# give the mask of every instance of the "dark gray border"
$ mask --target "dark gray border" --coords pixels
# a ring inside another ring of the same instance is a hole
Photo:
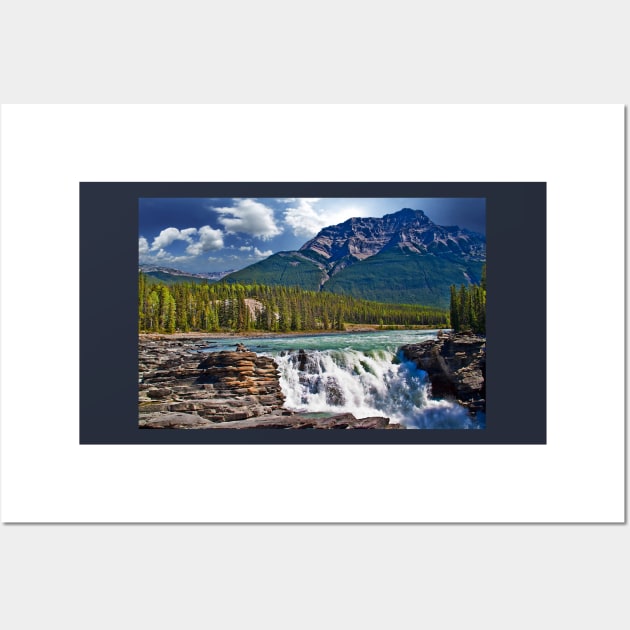
[[[546,183],[267,183],[80,183],[80,395],[80,444],[209,444],[213,443],[302,444],[546,444]],[[288,431],[284,430],[202,431],[167,430],[143,431],[137,428],[137,213],[139,197],[485,197],[487,201],[488,280],[487,407],[487,428],[482,431],[438,430],[397,431],[360,430],[350,431]]]

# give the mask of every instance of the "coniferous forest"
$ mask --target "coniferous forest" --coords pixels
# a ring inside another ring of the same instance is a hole
[[[451,326],[456,332],[469,331],[482,335],[486,335],[486,266],[484,265],[482,270],[481,285],[474,285],[466,286],[462,284],[458,289],[455,285],[451,285],[450,290],[450,320]]]
[[[306,331],[345,330],[346,323],[409,327],[420,326],[449,327],[449,312],[419,305],[379,303],[326,292],[304,291],[297,287],[269,286],[259,284],[197,283],[184,282],[167,285],[139,273],[139,331],[168,333],[196,331],[212,332],[231,331],[301,332]]]

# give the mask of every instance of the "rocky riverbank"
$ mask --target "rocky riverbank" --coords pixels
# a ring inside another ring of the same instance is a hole
[[[439,399],[452,399],[468,409],[473,416],[480,412],[485,412],[486,339],[472,334],[440,334],[437,339],[429,340],[422,343],[402,346],[401,350],[406,358],[415,362],[419,369],[426,371],[430,380],[432,397]]]
[[[271,357],[260,356],[239,344],[235,351],[201,352],[209,344],[197,335],[164,336],[160,335],[142,335],[139,340],[139,427],[147,429],[177,428],[182,429],[220,429],[272,428],[321,429],[402,428],[381,417],[358,419],[347,413],[323,417],[299,414],[284,408],[284,396],[280,386],[276,364]]]

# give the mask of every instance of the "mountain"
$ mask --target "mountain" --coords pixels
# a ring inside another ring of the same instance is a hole
[[[221,279],[235,270],[230,270],[218,272],[198,273],[187,272],[171,268],[140,264],[139,271],[156,280],[168,284],[172,284],[178,282],[192,282],[196,283],[215,282]]]
[[[445,308],[449,305],[449,286],[479,282],[486,254],[485,236],[454,226],[438,226],[421,211],[407,208],[380,218],[352,218],[340,224],[324,228],[296,252],[280,252],[268,258],[225,277],[226,282],[297,285],[310,290],[322,290],[385,302],[416,303]]]
[[[270,285],[298,286],[305,290],[320,291],[326,275],[324,264],[315,261],[300,252],[293,252],[289,251],[276,253],[261,261],[230,274],[224,278],[224,282],[248,284],[255,283]]]

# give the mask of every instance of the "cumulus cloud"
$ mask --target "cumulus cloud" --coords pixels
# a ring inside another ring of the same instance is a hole
[[[138,248],[140,262],[149,264],[164,263],[177,263],[190,260],[203,253],[220,249],[224,247],[223,232],[219,229],[214,229],[207,225],[199,228],[190,227],[180,230],[173,227],[164,228],[153,240],[151,247],[145,237],[140,236]],[[176,241],[183,241],[188,243],[184,254],[176,255],[165,249]]]
[[[214,229],[207,225],[199,228],[198,233],[199,238],[196,242],[192,242],[185,251],[193,257],[205,252],[218,250],[223,248],[224,244],[222,231],[218,229]]]
[[[259,248],[251,246],[242,246],[237,249],[243,252],[250,252],[246,257],[247,259],[266,258],[273,254],[273,250],[261,251]],[[242,256],[233,256],[234,259],[242,259]]]
[[[193,227],[180,230],[180,234],[184,237],[184,240],[187,240],[191,237],[197,233],[197,229]]]
[[[351,206],[340,207],[333,209],[329,208],[325,209],[315,207],[320,198],[284,198],[277,200],[290,206],[284,212],[285,221],[291,228],[295,236],[312,237],[325,227],[343,222],[352,217],[367,216],[367,210]]]
[[[224,227],[228,234],[241,233],[267,240],[276,236],[282,232],[282,228],[276,224],[272,208],[252,199],[234,199],[234,205],[230,207],[213,208],[221,216],[217,219]]]
[[[285,220],[287,224],[291,227],[295,236],[301,236],[310,237],[314,236],[324,227],[331,224],[330,219],[323,211],[315,209],[314,205],[320,200],[316,198],[303,198],[297,199],[284,199],[283,202],[294,204],[292,207],[288,207],[284,212]]]
[[[161,248],[156,251],[152,251],[146,238],[141,236],[138,241],[139,263],[150,264],[173,262],[180,262],[181,260],[185,260],[189,258],[188,256],[180,256],[182,257],[175,256],[166,251],[165,249]]]
[[[158,263],[156,262],[165,263],[176,263],[185,261],[190,260],[191,256],[182,255],[180,256],[176,256],[170,253],[163,249],[160,249],[154,256],[150,257],[149,262]]]
[[[157,251],[166,247],[167,247],[175,241],[180,240],[192,243],[193,237],[197,232],[197,229],[193,227],[180,230],[174,227],[168,227],[161,231],[159,235],[155,237],[151,246],[151,251]]]

